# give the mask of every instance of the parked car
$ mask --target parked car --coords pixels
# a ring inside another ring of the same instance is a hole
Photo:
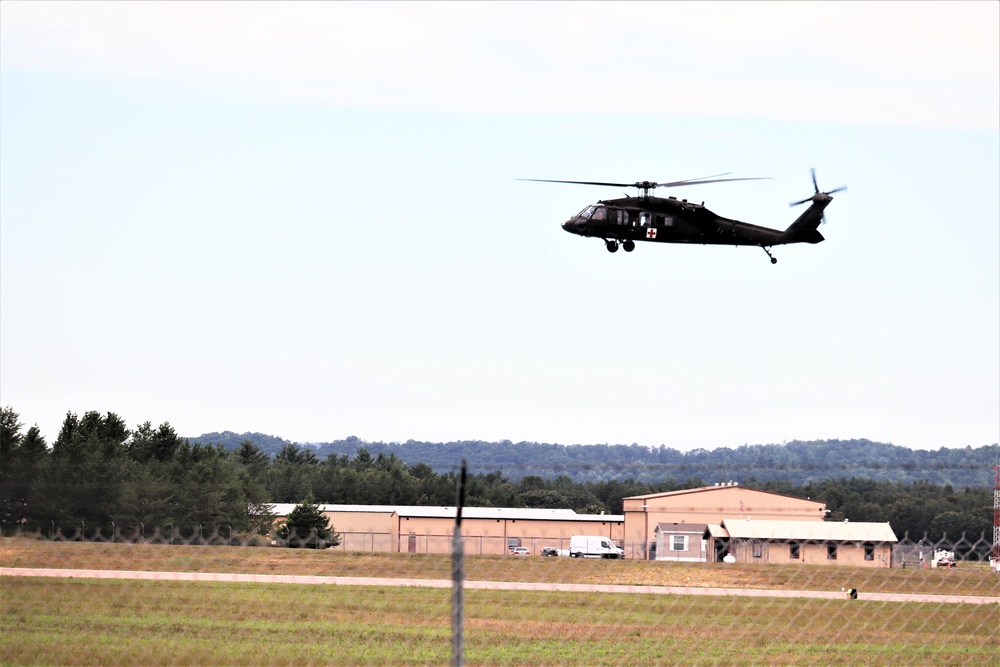
[[[953,551],[948,551],[939,549],[935,551],[933,563],[938,567],[948,568],[952,568],[956,567],[955,555]]]
[[[553,557],[558,556],[558,550],[554,547],[544,547],[541,551],[541,556],[551,556]]]
[[[529,556],[530,552],[528,548],[524,547],[515,547],[511,549],[512,555],[517,556]]]

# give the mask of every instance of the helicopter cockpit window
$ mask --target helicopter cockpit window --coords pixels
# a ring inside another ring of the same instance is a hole
[[[606,220],[607,209],[603,207],[596,207],[592,214],[591,219],[597,221],[602,221]]]
[[[580,212],[577,216],[578,217],[586,220],[591,218],[591,216],[594,212],[595,208],[594,206],[588,206]]]

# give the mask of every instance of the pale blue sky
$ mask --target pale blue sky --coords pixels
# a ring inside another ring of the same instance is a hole
[[[129,423],[170,421],[184,436],[217,430],[260,431],[297,441],[505,439],[563,443],[635,443],[688,449],[818,438],[867,438],[920,448],[987,445],[1000,437],[1000,3],[302,3],[4,3],[0,17],[0,399],[54,440],[65,412],[116,411]],[[812,195],[811,166],[825,189],[848,185],[829,207],[824,244],[776,247],[776,267],[760,249],[640,244],[634,253],[607,254],[600,241],[566,235],[559,223],[598,198],[621,196],[618,189],[519,182],[515,178],[666,181],[726,172],[774,179],[674,190],[728,217],[784,229],[799,212],[787,203]]]

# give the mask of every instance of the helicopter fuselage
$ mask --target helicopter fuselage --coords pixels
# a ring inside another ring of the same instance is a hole
[[[683,199],[645,196],[600,201],[586,208],[561,225],[568,232],[587,237],[595,237],[624,244],[629,241],[644,241],[649,242],[760,246],[766,247],[797,242],[818,243],[824,239],[812,224],[800,234],[789,234],[792,228],[814,219],[818,222],[827,202],[816,202],[787,230],[773,229],[719,216],[701,205]]]

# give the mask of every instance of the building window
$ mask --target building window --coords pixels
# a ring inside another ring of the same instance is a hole
[[[789,547],[790,549],[789,555],[790,559],[801,559],[800,550],[800,543],[790,543]]]
[[[762,544],[759,542],[753,542],[753,558],[762,558],[763,554]]]
[[[875,545],[867,542],[864,546],[865,551],[864,553],[864,557],[866,561],[874,561],[875,557]]]
[[[828,544],[827,549],[827,555],[828,559],[833,560],[837,560],[837,544]]]
[[[671,538],[671,551],[687,551],[687,536],[675,535]]]

